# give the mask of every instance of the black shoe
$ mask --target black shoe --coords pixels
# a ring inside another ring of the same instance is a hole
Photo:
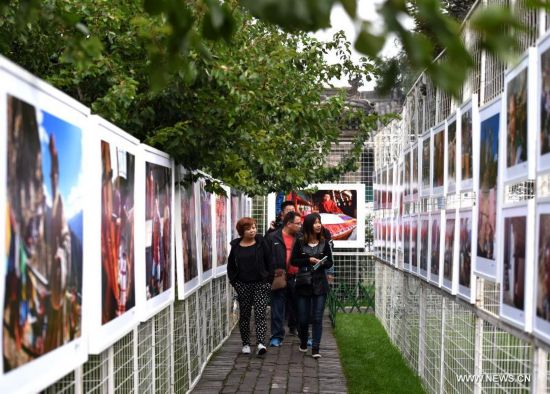
[[[322,357],[320,353],[319,352],[319,348],[312,348],[312,357],[316,359],[318,359]]]

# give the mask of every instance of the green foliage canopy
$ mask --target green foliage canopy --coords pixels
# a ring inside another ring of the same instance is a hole
[[[354,168],[368,133],[376,128],[379,117],[346,107],[343,94],[327,100],[322,99],[324,88],[333,77],[371,75],[375,68],[365,59],[357,66],[350,61],[350,46],[340,32],[329,43],[321,43],[304,33],[290,33],[256,19],[235,3],[226,2],[219,9],[215,2],[199,2],[178,12],[177,16],[159,13],[159,9],[166,10],[170,1],[146,3],[147,14],[140,1],[106,0],[46,0],[38,7],[22,1],[13,1],[2,10],[3,16],[0,23],[0,49],[6,56],[92,108],[97,113],[139,138],[170,154],[189,169],[201,169],[231,186],[239,188],[252,195],[304,186],[315,182],[335,180],[338,176]],[[353,120],[359,126],[353,150],[338,166],[328,167],[326,162],[332,143],[337,142],[341,129]],[[341,64],[328,65],[322,56],[329,51],[337,51]],[[223,36],[231,29],[231,41],[203,39],[218,37],[212,28],[219,28]],[[178,24],[185,20],[203,21],[186,31]],[[180,34],[187,34],[188,40],[174,41],[176,29]],[[232,17],[230,25],[225,25],[228,14]]]

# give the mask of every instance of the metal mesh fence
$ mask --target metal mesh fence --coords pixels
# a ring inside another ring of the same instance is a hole
[[[202,369],[213,350],[227,338],[237,321],[235,314],[228,314],[228,309],[233,300],[233,288],[228,285],[227,278],[224,276],[211,280],[184,301],[176,301],[171,305],[143,323],[98,355],[90,355],[87,362],[46,389],[45,393],[154,393],[186,393],[198,379]]]

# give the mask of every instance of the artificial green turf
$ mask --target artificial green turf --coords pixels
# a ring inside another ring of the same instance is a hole
[[[338,313],[335,334],[346,379],[349,393],[424,393],[420,380],[407,365],[398,350],[390,341],[383,327],[374,315],[366,314],[348,314]]]

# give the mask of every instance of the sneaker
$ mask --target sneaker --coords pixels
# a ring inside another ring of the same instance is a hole
[[[262,344],[260,344],[262,343],[258,344],[257,355],[262,355],[266,353],[267,351],[266,347]]]
[[[242,353],[245,354],[250,354],[251,352],[250,346],[248,345],[246,345],[242,347]]]
[[[299,351],[303,353],[307,352],[308,350],[307,345],[302,343],[302,344],[299,345]]]
[[[282,341],[278,338],[272,338],[270,342],[270,347],[280,347],[282,343]]]
[[[312,338],[309,338],[307,342],[307,347],[311,348],[312,346]]]
[[[317,348],[313,348],[312,351],[312,357],[316,359],[318,359],[322,357],[320,353],[319,354],[319,349]]]

